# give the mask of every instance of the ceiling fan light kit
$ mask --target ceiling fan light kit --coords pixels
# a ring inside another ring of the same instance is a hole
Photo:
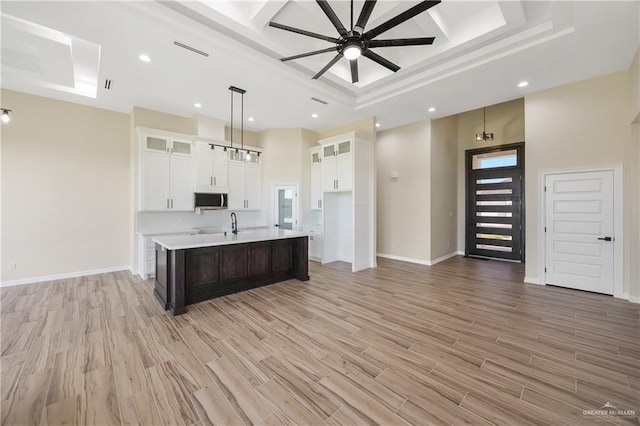
[[[325,49],[308,52],[280,59],[284,62],[320,54],[332,52],[337,52],[336,56],[316,74],[311,78],[316,79],[322,75],[343,57],[350,61],[352,83],[359,82],[358,65],[357,60],[361,55],[394,72],[400,70],[399,66],[372,51],[373,48],[407,46],[430,45],[434,43],[435,37],[429,37],[398,39],[374,40],[377,36],[389,30],[440,3],[440,0],[423,1],[372,29],[365,32],[366,26],[377,0],[366,0],[363,6],[357,21],[354,26],[353,19],[353,0],[351,0],[351,31],[347,30],[326,0],[316,0],[317,3],[339,33],[339,38],[327,36],[273,22],[268,23],[271,27],[326,41],[336,45]]]

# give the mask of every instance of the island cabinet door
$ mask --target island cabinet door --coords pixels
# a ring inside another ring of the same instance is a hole
[[[272,251],[273,249],[272,262],[272,266],[273,272],[278,272],[280,273],[293,271],[294,265],[294,247],[295,239],[286,239],[284,240],[278,240],[273,242]]]
[[[187,250],[185,256],[185,300],[186,304],[197,303],[197,302],[210,299],[216,295],[217,287],[219,280],[219,254],[220,250],[216,247],[203,248]]]
[[[233,283],[247,278],[248,274],[247,260],[248,258],[248,244],[235,244],[226,246],[220,248],[220,265],[219,269],[220,273],[220,283],[224,288],[224,284]]]
[[[266,275],[271,272],[271,241],[266,241],[268,242],[252,243],[248,249],[248,270],[249,277],[254,277]]]

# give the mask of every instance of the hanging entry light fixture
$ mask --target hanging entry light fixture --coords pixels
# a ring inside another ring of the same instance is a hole
[[[245,160],[250,162],[251,158],[251,153],[255,152],[257,156],[260,156],[260,152],[247,149],[244,148],[244,95],[246,92],[246,90],[233,86],[229,87],[231,98],[231,132],[230,141],[232,151],[233,149],[233,143],[234,129],[233,125],[234,121],[233,119],[234,113],[234,93],[239,93],[241,97],[241,132],[240,136],[241,140],[241,145],[240,149],[235,148],[235,153],[237,154],[242,150],[245,154]]]
[[[2,123],[6,124],[9,123],[10,119],[10,114],[8,114],[12,111],[10,109],[0,108],[1,112],[2,110],[1,119]]]
[[[483,108],[483,132],[480,134],[476,134],[475,140],[478,141],[493,141],[494,139],[494,134],[492,133],[486,133],[486,108],[487,107]]]

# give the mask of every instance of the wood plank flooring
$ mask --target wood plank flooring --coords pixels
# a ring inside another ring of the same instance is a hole
[[[522,283],[523,265],[457,258],[430,267],[380,259],[378,268],[352,274],[347,264],[310,265],[310,282],[293,280],[189,306],[187,314],[175,318],[165,313],[152,295],[152,280],[142,281],[124,272],[0,289],[1,317],[0,329],[1,419],[3,425],[56,424],[242,425],[433,424],[593,424],[598,421],[638,425],[638,416],[593,417],[582,410],[598,410],[608,402],[620,409],[640,411],[640,306],[611,297]]]

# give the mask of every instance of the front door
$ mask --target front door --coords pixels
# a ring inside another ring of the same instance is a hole
[[[614,220],[613,171],[594,172],[573,173],[546,175],[545,180],[545,253],[546,283],[571,288],[613,295],[614,271]]]
[[[523,182],[524,144],[520,143],[467,151],[467,202],[466,255],[524,262],[524,229]]]

